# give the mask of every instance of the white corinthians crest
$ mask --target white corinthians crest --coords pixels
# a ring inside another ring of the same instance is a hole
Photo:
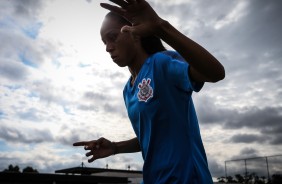
[[[141,80],[143,81],[138,84],[139,91],[137,95],[140,102],[141,101],[147,102],[148,100],[149,99],[153,97],[153,89],[150,85],[151,80],[149,77],[146,81],[146,79]]]

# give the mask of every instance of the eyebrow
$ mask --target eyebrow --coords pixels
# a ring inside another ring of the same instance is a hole
[[[113,29],[107,32],[102,36],[101,37],[101,38],[104,43],[104,39],[103,38],[109,35],[114,34],[120,31],[121,30],[115,29]],[[117,32],[117,30],[118,30],[118,31]]]

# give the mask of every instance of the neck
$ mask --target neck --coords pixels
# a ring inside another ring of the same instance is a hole
[[[148,55],[145,51],[139,54],[136,54],[136,56],[133,62],[131,62],[132,64],[128,66],[130,72],[132,76],[132,80],[134,81],[138,74],[141,68],[145,61],[148,57]]]

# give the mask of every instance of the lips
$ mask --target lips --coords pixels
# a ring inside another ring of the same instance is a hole
[[[115,60],[117,57],[118,56],[111,56],[112,60]]]

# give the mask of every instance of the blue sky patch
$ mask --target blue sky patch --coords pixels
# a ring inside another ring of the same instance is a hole
[[[4,111],[3,113],[0,109],[0,119],[3,119],[5,116]]]
[[[8,151],[12,149],[7,145],[5,141],[0,140],[0,151]]]
[[[0,28],[4,28],[17,29],[18,27],[18,26],[14,20],[14,19],[8,16],[5,17],[0,20]]]
[[[74,115],[71,111],[71,109],[65,106],[63,106],[63,109],[66,114],[70,115]]]
[[[58,60],[53,60],[52,63],[57,69],[60,68],[61,64]]]
[[[22,86],[17,84],[13,84],[15,85],[4,85],[4,87],[5,87],[12,91],[13,92],[18,89],[22,88]]]
[[[40,97],[38,93],[31,91],[28,95],[28,97],[33,98],[39,98]]]
[[[32,24],[29,26],[22,29],[23,33],[27,36],[33,39],[36,39],[39,33],[40,29],[41,28],[43,24],[41,22],[37,22],[37,23]]]
[[[6,152],[9,151],[27,151],[32,150],[35,146],[35,144],[31,143],[28,145],[28,148],[24,147],[20,147],[14,148],[12,145],[12,147],[8,145],[6,141],[4,141],[0,140],[0,151]]]
[[[83,68],[86,67],[90,67],[92,65],[88,64],[79,63],[79,67]]]
[[[37,68],[37,65],[25,56],[25,54],[19,54],[19,56],[18,54],[19,58],[23,64],[24,64],[30,67]]]

